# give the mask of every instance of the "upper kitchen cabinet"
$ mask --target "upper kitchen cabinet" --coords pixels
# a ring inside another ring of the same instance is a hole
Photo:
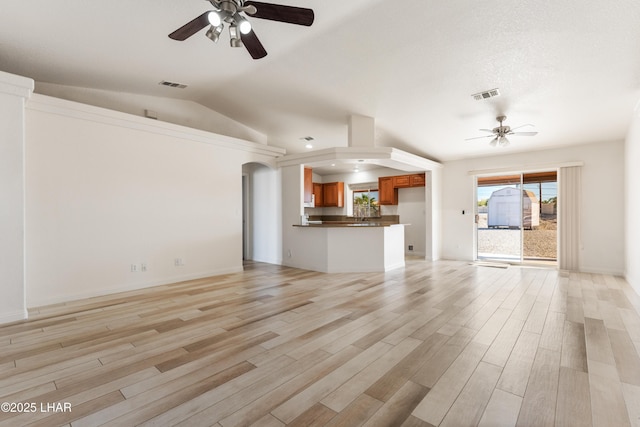
[[[379,205],[398,205],[398,189],[394,185],[394,177],[380,177],[378,179]]]
[[[393,186],[396,188],[404,188],[425,186],[425,173],[420,174],[402,175],[393,177]]]
[[[410,187],[411,185],[411,176],[409,175],[402,175],[400,176],[393,176],[393,187],[398,188],[403,188]]]
[[[330,183],[322,183],[323,191],[323,207],[344,207],[344,182],[334,182]]]
[[[418,187],[425,186],[426,182],[425,173],[420,173],[422,174],[416,174],[410,175],[410,187]]]
[[[323,207],[324,205],[324,187],[322,183],[315,183],[314,181],[313,186],[313,193],[314,197],[315,207]]]
[[[378,181],[379,187],[379,205],[398,205],[398,188],[423,187],[426,185],[425,173],[420,174],[401,175],[397,176],[380,177]]]
[[[304,170],[304,194],[303,203],[312,203],[313,186],[312,169],[305,167]]]

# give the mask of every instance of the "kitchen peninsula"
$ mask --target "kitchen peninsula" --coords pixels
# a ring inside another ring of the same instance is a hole
[[[405,224],[398,224],[386,222],[378,222],[374,221],[312,221],[307,224],[293,225],[296,236],[308,250],[305,254],[308,269],[330,273],[359,272],[384,272],[397,268],[404,267],[404,230]]]
[[[359,120],[350,120],[349,146],[289,154],[277,159],[276,164],[280,172],[279,179],[282,184],[281,222],[277,225],[282,228],[282,266],[325,272],[384,272],[395,268],[402,269],[406,252],[428,259],[438,259],[440,216],[436,214],[440,210],[441,164],[395,148],[370,146],[374,138],[359,138],[353,127]],[[376,220],[370,220],[376,226],[342,226],[336,227],[303,225],[304,215],[350,215],[353,219],[353,193],[364,189],[363,184],[373,184],[370,188],[380,187],[380,179],[386,184],[391,176],[391,187],[382,185],[383,194],[378,193],[379,215],[400,215],[405,225],[375,224]],[[337,206],[327,206],[326,196],[332,198],[337,192],[338,198]],[[408,182],[392,178],[410,174]],[[359,173],[354,171],[355,164],[364,168]],[[340,208],[340,193],[344,194],[344,202]],[[338,183],[335,193],[329,184]],[[424,175],[422,183],[416,177]],[[396,205],[396,191],[399,197]],[[333,191],[324,191],[328,187]]]

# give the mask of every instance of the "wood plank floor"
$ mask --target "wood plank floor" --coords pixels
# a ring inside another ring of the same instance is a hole
[[[4,402],[0,416],[0,426],[251,426],[581,426],[640,426],[640,298],[622,278],[604,275],[560,272],[550,269],[513,267],[502,269],[459,262],[409,260],[406,268],[382,274],[324,274],[259,263],[247,263],[244,272],[33,309],[28,321],[0,326],[0,402]]]

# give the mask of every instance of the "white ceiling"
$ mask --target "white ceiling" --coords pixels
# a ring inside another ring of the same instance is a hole
[[[347,146],[347,125],[350,114],[375,117],[377,146],[391,146],[439,161],[594,142],[623,140],[636,102],[640,99],[640,3],[636,0],[581,0],[509,2],[494,0],[406,0],[402,1],[362,0],[273,0],[274,3],[313,8],[316,20],[311,28],[251,18],[254,30],[269,53],[265,59],[252,60],[246,50],[229,48],[227,31],[216,46],[204,36],[204,30],[182,43],[170,39],[166,35],[210,8],[204,0],[112,0],[99,2],[82,0],[33,0],[25,1],[3,1],[0,12],[0,70],[31,77],[40,82],[193,100],[268,135],[269,144],[286,148],[288,153],[305,152],[303,137],[313,136],[315,149]],[[506,125],[535,124],[536,137],[513,137],[509,148],[489,148],[489,139],[468,142],[464,139],[480,135],[479,128],[494,128],[497,114],[507,114]],[[470,94],[498,87],[503,95],[486,101],[474,101]],[[188,89],[178,90],[157,85],[162,79],[187,84]]]

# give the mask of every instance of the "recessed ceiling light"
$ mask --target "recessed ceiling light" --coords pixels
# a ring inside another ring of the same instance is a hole
[[[308,149],[314,148],[313,147],[313,145],[311,144],[307,144],[304,146]]]
[[[334,167],[337,165],[334,163],[332,163],[331,166]]]

